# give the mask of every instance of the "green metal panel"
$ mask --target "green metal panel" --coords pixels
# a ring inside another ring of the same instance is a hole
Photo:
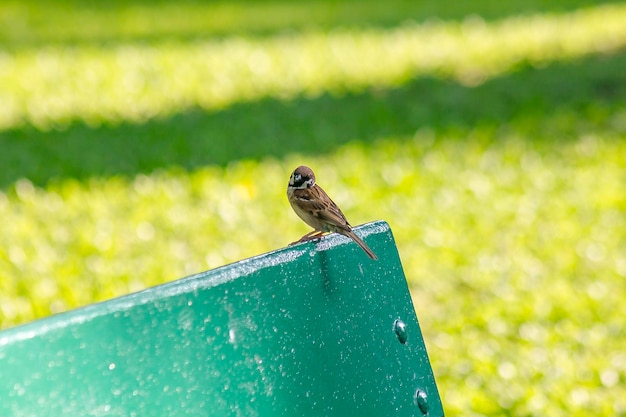
[[[0,332],[0,416],[247,416],[443,416],[443,410],[390,228],[382,221],[356,228],[380,259],[372,262],[350,239],[334,234],[315,241],[290,247],[113,300],[58,315]]]

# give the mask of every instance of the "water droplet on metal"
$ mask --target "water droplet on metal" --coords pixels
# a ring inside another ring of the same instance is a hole
[[[405,344],[407,341],[408,336],[406,330],[406,325],[402,320],[398,319],[396,319],[393,324],[394,333],[395,332],[400,343]]]
[[[423,415],[427,415],[429,410],[429,407],[427,399],[427,394],[423,391],[421,389],[417,389],[416,393],[415,394],[415,401]]]

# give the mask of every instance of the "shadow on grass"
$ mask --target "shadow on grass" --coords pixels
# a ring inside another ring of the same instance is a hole
[[[269,156],[280,158],[291,153],[327,153],[350,141],[368,143],[381,138],[401,140],[412,136],[416,130],[427,127],[441,133],[469,131],[476,127],[512,126],[529,140],[546,141],[579,137],[581,126],[595,130],[622,106],[626,91],[626,52],[610,56],[593,56],[574,62],[555,64],[542,69],[527,67],[474,88],[465,87],[454,82],[431,78],[419,78],[398,89],[370,90],[338,97],[327,95],[312,99],[300,98],[287,102],[271,99],[235,105],[222,111],[208,113],[197,110],[139,125],[130,124],[92,128],[83,124],[76,124],[63,131],[41,132],[31,127],[0,132],[0,188],[6,188],[24,176],[37,185],[44,185],[53,178],[73,178],[81,180],[102,176],[132,176],[161,168],[176,167],[191,170],[210,164],[223,165],[242,159],[258,159]],[[546,121],[560,115],[552,133],[544,129]]]

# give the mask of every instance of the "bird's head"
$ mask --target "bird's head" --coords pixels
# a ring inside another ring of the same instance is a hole
[[[291,175],[289,182],[289,187],[297,189],[304,189],[313,187],[315,184],[315,175],[310,167],[304,166],[300,166],[295,169]]]

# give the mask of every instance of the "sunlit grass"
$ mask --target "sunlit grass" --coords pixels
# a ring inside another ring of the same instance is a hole
[[[357,91],[372,85],[381,87],[399,85],[414,77],[426,75],[454,79],[466,85],[474,85],[512,70],[519,65],[544,65],[550,62],[583,56],[587,54],[615,50],[626,45],[626,6],[616,5],[593,8],[563,15],[541,15],[511,18],[490,25],[475,16],[463,22],[412,24],[393,29],[343,30],[282,35],[260,40],[243,37],[234,37],[216,41],[182,42],[164,42],[158,45],[126,44],[111,46],[49,47],[0,53],[0,130],[30,123],[42,129],[61,127],[76,121],[94,124],[128,121],[141,122],[154,117],[168,116],[191,108],[218,109],[231,104],[271,96],[284,98],[333,92]]]
[[[284,2],[273,0],[239,0],[200,2],[192,0],[171,1],[111,0],[104,2],[87,2],[79,0],[49,0],[44,5],[36,1],[4,0],[0,5],[0,44],[11,50],[30,46],[39,47],[51,44],[82,44],[86,43],[109,44],[133,41],[152,44],[157,44],[165,39],[178,40],[200,39],[209,37],[241,35],[262,36],[289,31],[299,31],[315,28],[326,29],[340,27],[393,27],[404,21],[421,22],[435,18],[446,20],[458,20],[470,15],[478,14],[490,20],[521,14],[531,14],[540,11],[557,13],[598,5],[595,0],[563,0],[547,3],[541,0],[509,0],[497,3],[487,0],[476,0],[470,3],[451,0],[441,0],[437,2],[413,2],[402,0],[389,0],[382,2],[367,0],[323,0],[292,2]]]

